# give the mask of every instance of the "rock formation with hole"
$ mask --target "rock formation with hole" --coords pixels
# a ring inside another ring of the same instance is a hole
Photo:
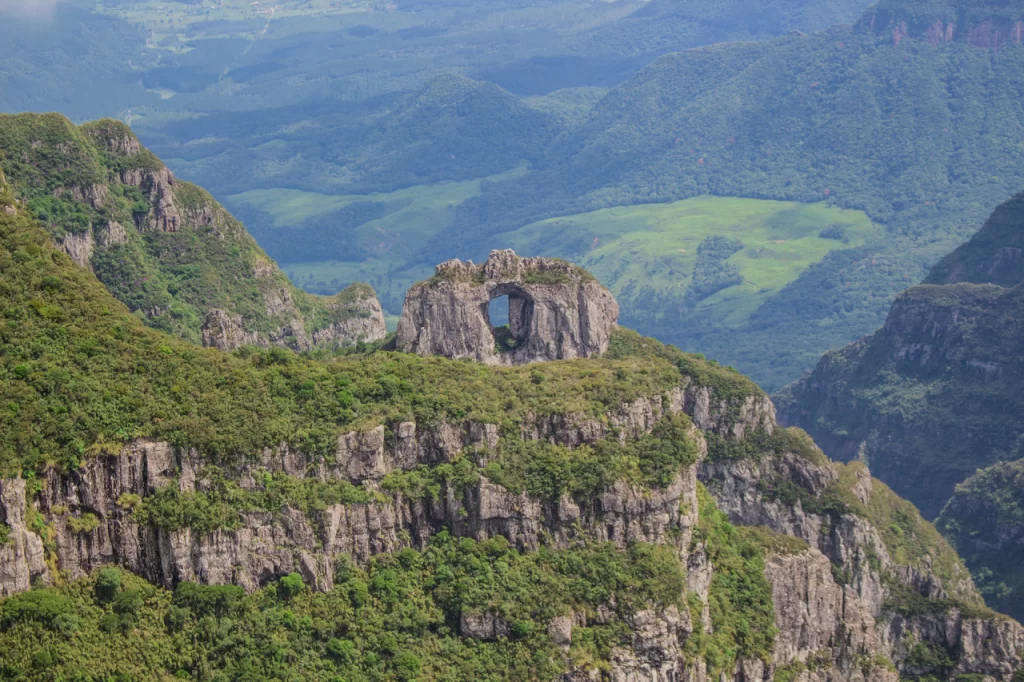
[[[438,265],[432,279],[414,286],[407,295],[397,333],[396,345],[399,350],[425,355],[439,355],[456,359],[472,359],[492,365],[516,365],[534,362],[599,356],[607,350],[612,331],[617,325],[619,309],[611,293],[584,270],[562,260],[518,257],[512,250],[492,251],[486,263],[479,265],[454,259]],[[505,295],[509,302],[509,325],[495,329],[489,318],[489,302]]]

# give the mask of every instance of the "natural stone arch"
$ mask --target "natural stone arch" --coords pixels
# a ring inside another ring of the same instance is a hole
[[[505,348],[504,352],[513,352],[515,348],[521,347],[529,342],[535,304],[531,295],[516,283],[501,283],[490,289],[488,301],[485,305],[488,323],[497,348]],[[499,336],[499,328],[494,325],[489,313],[490,303],[502,297],[508,297],[508,319],[507,332],[511,345]]]
[[[453,358],[469,358],[490,364],[523,364],[531,362],[597,356],[607,349],[611,333],[617,324],[618,306],[610,292],[585,271],[565,261],[543,258],[521,258],[509,250],[492,252],[487,262],[482,265],[453,260],[438,265],[433,279],[414,286],[407,295],[396,339],[397,349],[424,355],[440,355]],[[503,296],[509,296],[509,321],[508,336],[514,343],[500,344],[490,320],[489,302]]]

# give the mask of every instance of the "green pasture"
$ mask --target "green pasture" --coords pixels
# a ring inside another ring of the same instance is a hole
[[[647,287],[661,294],[685,294],[694,267],[700,242],[709,235],[723,235],[740,241],[745,247],[727,260],[738,268],[743,283],[718,292],[700,303],[698,307],[721,309],[715,317],[727,324],[740,324],[758,305],[797,278],[799,274],[834,250],[859,246],[882,233],[863,212],[840,209],[828,205],[704,196],[676,202],[612,208],[534,223],[502,237],[505,243],[523,254],[568,257],[591,271],[627,304]],[[842,239],[824,238],[819,235],[830,227],[833,233],[841,232]]]

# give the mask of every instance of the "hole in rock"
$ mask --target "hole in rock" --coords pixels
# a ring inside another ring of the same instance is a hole
[[[492,327],[496,328],[509,325],[509,296],[505,295],[490,300],[488,305],[489,321]]]
[[[489,302],[487,308],[488,321],[495,340],[495,350],[499,352],[507,352],[516,349],[526,340],[533,312],[533,301],[527,296],[518,291],[502,291],[500,288],[494,292],[495,296]]]

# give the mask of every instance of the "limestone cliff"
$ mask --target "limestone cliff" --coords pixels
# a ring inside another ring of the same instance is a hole
[[[564,261],[544,258],[521,258],[511,251],[492,251],[486,263],[479,265],[453,260],[438,265],[433,279],[412,288],[407,295],[398,329],[397,346],[399,350],[426,355],[439,355],[455,359],[468,358],[490,364],[514,364],[600,356],[606,349],[618,319],[619,308],[612,295],[586,272]],[[494,329],[488,311],[489,301],[504,296],[509,300],[509,324],[507,329]]]
[[[1004,45],[1020,44],[1024,35],[1024,7],[1015,1],[969,0],[947,0],[943,2],[927,4],[902,0],[883,0],[866,12],[860,23],[864,29],[891,37],[897,47],[905,37],[924,38],[933,46],[957,41],[979,48],[994,49]]]
[[[632,645],[615,650],[607,680],[709,680],[704,661],[691,659],[687,642],[708,626],[715,569],[700,530],[704,511],[698,477],[734,523],[771,529],[765,575],[771,586],[776,630],[771,659],[739,660],[730,678],[749,682],[789,673],[808,680],[871,680],[895,682],[897,669],[908,674],[937,673],[913,668],[922,648],[946,651],[955,665],[942,675],[981,674],[1008,680],[1023,661],[1024,633],[1018,623],[985,611],[965,570],[934,530],[861,468],[833,465],[798,438],[782,448],[764,452],[763,440],[776,432],[771,404],[755,397],[741,404],[719,398],[706,386],[685,383],[673,392],[621,405],[597,420],[579,415],[552,415],[521,425],[517,438],[545,440],[572,448],[595,444],[611,435],[624,440],[640,439],[673,414],[688,414],[694,425],[691,435],[699,444],[699,459],[662,488],[645,489],[622,482],[590,498],[547,500],[507,489],[481,476],[472,484],[445,484],[436,498],[387,487],[388,474],[469,458],[481,464],[494,457],[504,433],[499,425],[468,422],[426,426],[409,421],[343,434],[332,457],[323,461],[284,446],[264,451],[237,471],[210,470],[198,453],[155,441],[135,441],[118,453],[89,459],[77,473],[51,472],[34,498],[27,494],[25,482],[15,479],[0,483],[0,517],[10,529],[9,542],[0,548],[0,589],[6,594],[26,589],[31,583],[79,577],[113,562],[167,587],[184,580],[215,584],[236,583],[251,590],[287,572],[298,571],[311,587],[332,589],[335,559],[345,554],[360,563],[407,546],[420,547],[441,530],[479,539],[501,535],[525,552],[544,546],[567,547],[584,539],[611,542],[623,548],[636,541],[673,545],[687,568],[687,586],[701,608],[641,611],[631,618]],[[363,503],[335,504],[311,513],[287,505],[277,510],[244,511],[234,528],[209,531],[142,525],[133,510],[169,486],[183,492],[213,490],[217,475],[237,479],[243,489],[257,489],[262,478],[274,474],[303,479],[354,481],[375,492],[376,499]],[[508,635],[508,624],[491,613],[463,617],[462,636],[488,640]],[[550,636],[571,639],[573,628],[586,624],[569,620],[551,623]],[[26,508],[46,521],[43,539],[26,525]],[[903,523],[913,548],[893,538],[888,527]],[[599,679],[586,667],[565,676],[566,681]],[[729,454],[746,445],[762,454],[737,459]]]
[[[142,314],[150,325],[199,343],[230,350],[244,343],[287,346],[301,351],[316,345],[343,345],[382,339],[387,331],[374,293],[367,285],[356,285],[331,298],[318,298],[296,289],[243,228],[204,190],[178,179],[162,162],[141,146],[128,127],[116,121],[99,121],[76,127],[59,115],[0,116],[0,162],[28,210],[42,220],[58,244],[78,265],[90,268],[127,307]]]
[[[1024,230],[1024,193],[1001,205],[976,235],[937,265],[924,284],[906,291],[894,303],[881,330],[845,348],[825,355],[812,372],[777,395],[782,422],[805,428],[831,457],[842,460],[860,459],[895,490],[917,504],[928,518],[936,517],[956,486],[981,467],[1020,457],[1021,424],[1017,418],[1023,408],[1020,388],[1024,383],[1024,360],[1019,343],[1024,318],[1020,240]]]

